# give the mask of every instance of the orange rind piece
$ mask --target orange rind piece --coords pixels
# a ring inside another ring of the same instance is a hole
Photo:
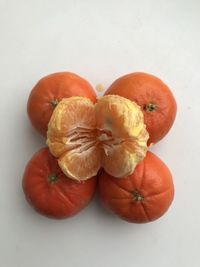
[[[122,97],[113,95],[108,95],[98,99],[97,103],[93,104],[88,98],[80,97],[72,97],[63,99],[56,107],[51,118],[48,126],[47,139],[47,144],[52,154],[58,159],[58,163],[63,172],[69,177],[76,180],[86,180],[96,175],[99,169],[103,167],[108,174],[117,177],[123,177],[131,174],[139,162],[145,157],[147,150],[147,141],[149,137],[144,121],[143,114],[139,106],[134,102]]]

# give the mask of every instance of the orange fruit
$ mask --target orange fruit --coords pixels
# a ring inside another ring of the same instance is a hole
[[[177,105],[174,97],[171,91],[166,84],[164,84],[161,80],[154,76],[149,74],[140,72],[131,73],[121,77],[114,81],[105,93],[105,95],[119,95],[137,103],[141,108],[143,112],[144,116],[144,121],[146,125],[149,136],[148,144],[155,143],[162,139],[168,132],[172,126],[176,116]]]
[[[72,97],[61,100],[55,109],[48,125],[47,142],[51,153],[58,158],[58,163],[63,172],[70,178],[78,180],[85,180],[97,174],[98,170],[102,167],[111,175],[117,177],[122,177],[131,174],[134,170],[136,166],[145,156],[147,149],[147,144],[148,134],[143,119],[143,114],[139,106],[135,103],[125,98],[118,96],[105,96],[97,100],[96,104],[92,103],[88,98],[80,97]]]
[[[94,195],[96,188],[96,184],[97,180],[95,176],[86,181],[78,182],[74,180],[67,178],[63,173],[59,167],[56,159],[52,155],[47,147],[41,149],[36,153],[34,155],[28,163],[25,169],[22,182],[23,188],[24,193],[26,198],[29,203],[35,210],[44,215],[51,218],[61,219],[70,217],[76,214],[88,205]]]
[[[64,98],[75,96],[80,96],[90,98],[95,104],[96,100],[96,94],[89,82],[83,78],[74,73],[68,72],[57,72],[59,73],[54,73],[44,77],[38,81],[30,93],[27,105],[27,110],[29,118],[33,127],[41,134],[46,137],[47,130],[48,128],[48,124],[54,109],[59,102]]]
[[[103,204],[117,215],[128,222],[143,223],[149,222],[160,218],[168,209],[173,201],[174,193],[174,187],[171,173],[167,166],[155,155],[151,152],[147,152],[146,156],[137,166],[131,175],[118,180],[102,171],[99,177],[98,187],[100,198]]]

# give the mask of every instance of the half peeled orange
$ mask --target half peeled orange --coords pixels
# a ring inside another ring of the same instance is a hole
[[[64,173],[69,177],[76,180],[85,180],[95,176],[102,166],[108,174],[117,177],[123,177],[131,174],[139,162],[145,157],[147,150],[147,141],[149,136],[144,123],[143,114],[139,106],[134,102],[122,97],[113,95],[109,95],[100,98],[95,105],[88,98],[80,97],[74,97],[66,98],[59,102],[53,113],[48,126],[47,139],[47,143],[52,154],[58,158],[58,163]]]

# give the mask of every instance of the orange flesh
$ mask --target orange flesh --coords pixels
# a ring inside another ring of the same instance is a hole
[[[52,154],[58,158],[59,165],[64,173],[70,178],[78,180],[85,180],[97,174],[98,170],[102,167],[110,174],[116,177],[122,177],[131,174],[136,166],[145,156],[147,149],[147,144],[148,134],[145,126],[143,122],[143,115],[139,107],[134,103],[124,98],[117,96],[106,96],[99,99],[95,106],[89,99],[81,97],[73,97],[62,100],[56,108],[50,120],[47,135],[47,143]]]

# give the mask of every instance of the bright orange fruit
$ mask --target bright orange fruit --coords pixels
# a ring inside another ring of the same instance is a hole
[[[48,124],[54,109],[58,103],[64,98],[75,96],[80,96],[90,98],[95,104],[96,100],[96,94],[89,82],[83,78],[74,73],[68,72],[57,72],[59,73],[54,73],[44,77],[38,81],[30,93],[27,105],[27,110],[29,118],[34,128],[45,137],[47,132]]]
[[[173,201],[174,193],[174,187],[171,173],[167,166],[155,155],[151,152],[147,152],[146,156],[137,166],[134,172],[129,176],[122,179],[117,179],[109,175],[103,171],[100,173],[98,185],[100,198],[103,204],[120,217],[128,222],[143,223],[149,222],[160,218],[168,209]]]
[[[55,109],[48,125],[47,139],[47,143],[52,154],[58,158],[58,163],[64,173],[70,178],[78,180],[85,180],[96,175],[101,166],[106,172],[115,177],[122,177],[131,174],[134,170],[136,166],[145,156],[147,149],[147,141],[149,136],[144,123],[143,114],[139,106],[135,103],[125,98],[118,96],[104,96],[98,100],[94,105],[88,98],[80,97],[72,97],[62,100]]]
[[[146,73],[136,72],[121,77],[114,81],[105,93],[105,95],[119,95],[123,97],[127,98],[137,103],[141,108],[143,112],[144,116],[144,121],[147,127],[148,132],[150,137],[147,144],[155,143],[162,139],[168,132],[172,126],[176,116],[177,105],[174,97],[171,91],[166,84],[164,84],[161,80],[154,76]]]
[[[70,217],[76,214],[89,204],[95,192],[97,179],[94,177],[86,181],[78,182],[68,178],[64,175],[60,168],[59,168],[57,160],[52,155],[47,147],[41,149],[36,153],[34,155],[28,163],[25,169],[23,177],[23,190],[26,198],[29,203],[35,210],[44,215],[51,218],[61,219]]]

